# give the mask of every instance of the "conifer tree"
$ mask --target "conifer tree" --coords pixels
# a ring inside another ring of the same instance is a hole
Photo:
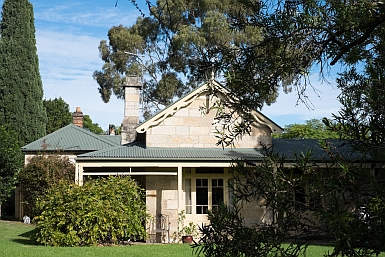
[[[46,131],[46,113],[43,104],[43,91],[41,78],[39,72],[39,67],[36,44],[33,8],[32,4],[27,0],[5,0],[2,9],[2,19],[0,25],[0,123],[13,130],[17,133],[20,144],[23,145],[33,141],[45,135]]]

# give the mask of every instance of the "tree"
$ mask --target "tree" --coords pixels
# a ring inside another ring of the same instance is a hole
[[[317,119],[310,119],[312,120],[307,120],[305,124],[290,124],[285,126],[283,134],[273,134],[273,137],[277,138],[294,139],[339,139],[339,134],[330,130],[321,120]]]
[[[20,184],[22,194],[24,199],[25,207],[25,212],[28,216],[33,217],[37,214],[35,210],[35,205],[38,198],[44,196],[51,188],[56,186],[61,181],[67,181],[74,184],[75,178],[75,165],[68,157],[60,155],[60,152],[48,155],[44,153],[43,154],[34,156],[28,159],[28,162],[18,175],[18,179]]]
[[[231,1],[203,1],[199,0],[187,1],[162,0],[162,1],[146,1],[150,14],[151,24],[157,28],[149,39],[157,38],[164,52],[164,58],[170,66],[180,67],[177,71],[198,79],[208,79],[207,73],[213,71],[223,79],[223,83],[229,91],[225,102],[236,112],[247,113],[251,110],[260,109],[263,105],[274,101],[278,89],[282,87],[288,92],[295,90],[299,99],[309,105],[309,100],[306,96],[306,88],[312,86],[309,80],[310,71],[317,64],[324,79],[330,67],[338,63],[347,70],[368,61],[378,55],[378,51],[383,45],[383,29],[385,18],[385,6],[382,1],[367,0],[342,2],[338,0],[329,0],[323,1],[309,0],[245,1],[241,0]],[[247,132],[252,122],[248,122],[249,117],[245,115],[244,124],[235,128],[242,131],[230,134],[236,136]],[[222,137],[226,145],[232,138]],[[228,34],[236,36],[228,38]],[[136,5],[135,0],[130,1]]]
[[[95,134],[102,135],[100,134],[105,134],[105,131],[100,127],[98,123],[92,123],[92,121],[89,115],[84,115],[83,124],[83,128],[88,130]]]
[[[24,145],[44,136],[46,132],[46,115],[42,100],[43,96],[42,82],[40,76],[36,45],[34,21],[33,8],[31,4],[28,0],[5,0],[2,9],[2,18],[0,26],[0,33],[1,37],[0,42],[0,123],[15,131],[19,140],[20,145]]]
[[[376,167],[384,168],[385,158],[384,146],[385,142],[385,130],[384,126],[385,122],[385,79],[384,75],[385,67],[385,62],[382,60],[378,60],[365,67],[364,73],[359,73],[354,69],[348,72],[344,72],[337,81],[339,88],[343,89],[339,96],[339,100],[342,106],[340,111],[333,115],[333,120],[327,123],[328,126],[339,134],[344,138],[350,139],[350,141],[357,151],[369,154],[378,163]]]
[[[47,124],[46,133],[49,134],[71,123],[72,123],[72,115],[69,109],[69,105],[60,97],[52,100],[53,99],[45,100],[44,98],[43,102],[47,115],[47,120],[48,118]]]
[[[151,15],[147,17],[139,17],[134,25],[130,27],[119,26],[111,28],[108,33],[109,42],[102,40],[99,47],[101,58],[105,63],[102,70],[93,74],[99,85],[99,90],[104,101],[108,101],[113,92],[119,98],[123,97],[121,86],[124,80],[124,76],[132,74],[141,74],[142,70],[146,74],[143,95],[145,104],[154,103],[149,107],[158,107],[157,104],[168,105],[178,97],[194,88],[199,84],[224,74],[221,68],[223,63],[229,64],[230,59],[219,52],[221,46],[235,49],[242,45],[257,44],[261,39],[261,28],[250,26],[244,30],[229,30],[231,20],[227,18],[239,13],[243,13],[245,17],[249,16],[254,12],[250,7],[229,1],[173,1],[161,0],[155,5],[149,5]],[[263,101],[270,104],[275,101],[277,90],[269,89],[263,97]],[[126,52],[138,54],[135,56]]]
[[[20,148],[16,138],[14,134],[5,130],[4,126],[0,126],[0,219],[1,217],[1,205],[15,188],[17,181],[17,175],[22,166],[22,156]]]
[[[243,113],[245,118],[230,134],[231,138],[221,137],[227,146],[234,137],[247,133],[253,119],[248,113],[252,110],[261,108],[266,102],[266,96],[283,87],[287,92],[295,90],[300,100],[307,104],[306,89],[311,85],[309,79],[310,71],[317,65],[324,79],[330,67],[338,63],[345,70],[337,80],[342,90],[341,100],[346,104],[335,117],[335,123],[329,126],[330,121],[325,120],[327,125],[353,144],[357,163],[351,166],[351,160],[346,160],[329,144],[323,146],[331,158],[332,166],[321,172],[308,155],[297,159],[296,166],[299,170],[312,176],[312,183],[304,176],[293,176],[283,170],[282,160],[266,155],[266,166],[247,169],[238,172],[243,176],[234,189],[239,201],[245,201],[265,199],[265,207],[273,210],[276,218],[271,226],[246,228],[236,206],[232,209],[222,209],[209,215],[210,225],[203,227],[203,253],[208,256],[263,256],[276,253],[285,256],[297,256],[314,231],[326,232],[335,239],[336,246],[330,255],[366,256],[379,253],[384,242],[383,214],[385,197],[383,189],[379,185],[383,184],[383,112],[383,58],[385,7],[384,2],[371,0],[355,1],[328,0],[324,1],[307,0],[249,1],[231,1],[238,10],[251,10],[224,14],[228,30],[242,33],[250,29],[261,30],[259,41],[225,44],[219,40],[212,51],[207,51],[199,59],[193,72],[198,79],[204,77],[208,70],[215,68],[215,73],[222,75],[225,86],[230,92],[225,104],[237,112]],[[163,43],[171,48],[183,49],[179,36],[187,42],[191,39],[182,33],[186,27],[191,31],[197,31],[205,24],[200,18],[205,6],[212,4],[211,11],[219,16],[224,13],[221,8],[228,6],[229,1],[163,1],[147,1],[151,15],[160,23],[160,33],[165,39]],[[305,180],[308,185],[308,199],[325,199],[307,205],[295,199],[296,194],[303,195],[303,191],[298,189],[306,185]],[[368,156],[377,161],[375,174],[358,163]],[[322,226],[312,223],[305,215],[310,211],[317,216]],[[362,220],[359,210],[364,205],[369,220]],[[288,248],[281,248],[282,241],[293,240]],[[181,60],[188,60],[189,56],[177,55]],[[232,117],[225,113],[218,113],[223,117]],[[357,70],[366,65],[366,70]],[[298,237],[289,238],[294,233]],[[167,55],[175,54],[172,50]],[[238,165],[239,170],[245,165]],[[304,212],[295,210],[303,208]],[[368,242],[363,245],[358,242]]]

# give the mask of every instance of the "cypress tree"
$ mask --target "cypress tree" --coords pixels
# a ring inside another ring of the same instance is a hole
[[[31,3],[27,0],[5,0],[2,9],[2,19],[0,25],[0,125],[4,125],[17,133],[20,145],[29,143],[45,135],[47,118],[43,102],[43,92],[42,83],[39,71],[39,67],[36,44],[34,20],[33,7]]]

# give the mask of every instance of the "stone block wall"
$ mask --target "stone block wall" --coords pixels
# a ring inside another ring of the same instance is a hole
[[[148,211],[153,218],[155,223],[157,217],[161,214],[167,217],[170,224],[170,229],[169,233],[170,237],[170,242],[173,232],[177,231],[178,221],[178,193],[177,176],[146,176],[146,203]],[[168,236],[160,230],[159,224],[148,224],[149,233],[152,233],[150,240],[160,243],[163,242],[168,242]],[[156,228],[156,231],[153,229]]]
[[[148,147],[198,147],[209,148],[222,147],[215,144],[219,141],[215,136],[218,129],[221,129],[222,126],[215,121],[216,110],[212,109],[208,111],[202,111],[201,107],[212,106],[212,104],[215,99],[208,98],[205,94],[202,94],[188,105],[180,109],[173,115],[166,118],[158,124],[149,128],[146,133],[146,143]],[[236,148],[257,148],[261,147],[261,142],[265,144],[271,144],[271,130],[266,126],[262,125],[260,126],[253,126],[250,135],[243,135],[241,139],[237,140],[235,144]]]

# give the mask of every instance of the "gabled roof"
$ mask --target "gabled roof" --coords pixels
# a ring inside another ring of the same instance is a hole
[[[103,150],[82,154],[77,156],[77,160],[119,160],[142,161],[195,161],[231,161],[235,159],[260,160],[265,156],[261,153],[261,149],[245,148],[238,149],[238,148],[182,148],[161,148],[156,147],[146,148],[140,145],[132,144],[131,145],[121,146]]]
[[[45,150],[50,151],[60,150],[67,151],[92,151],[104,149],[120,145],[115,135],[110,138],[103,136],[97,135],[87,130],[72,124],[66,126],[33,142],[21,148],[23,152],[27,152],[31,151],[33,152]]]
[[[141,124],[136,128],[137,133],[141,133],[146,132],[149,128],[157,125],[169,117],[172,116],[182,108],[186,107],[192,103],[201,93],[205,92],[209,92],[209,86],[215,87],[217,91],[227,95],[228,91],[221,84],[216,81],[211,81],[212,84],[206,83],[202,85],[186,95],[182,97],[177,101],[156,114],[152,117]],[[283,128],[264,115],[258,111],[254,111],[254,117],[258,123],[267,125],[272,131],[272,132],[276,131],[280,133],[283,131]]]

